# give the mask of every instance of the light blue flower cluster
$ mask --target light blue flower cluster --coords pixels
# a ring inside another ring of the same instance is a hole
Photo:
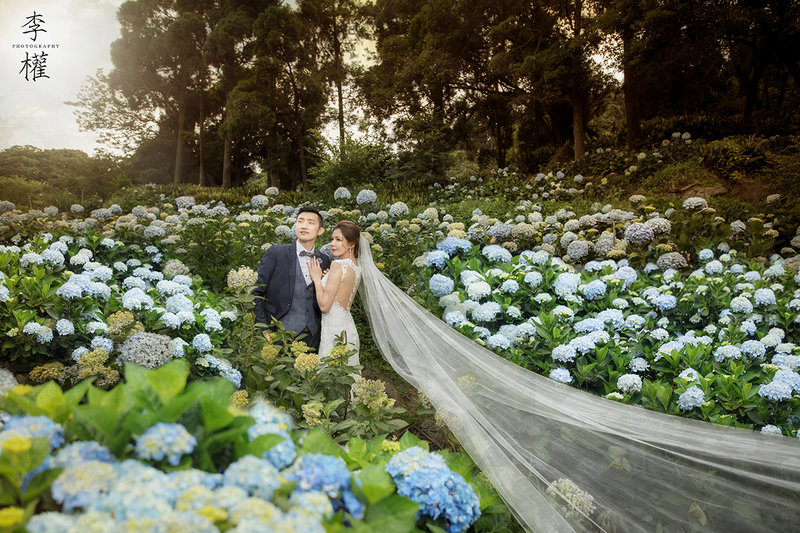
[[[448,295],[454,290],[454,281],[449,277],[439,274],[434,274],[429,281],[429,288],[434,296],[441,297]]]
[[[764,356],[766,352],[766,348],[762,342],[754,340],[747,340],[742,343],[741,347],[741,351],[744,355],[755,358],[760,358]]]
[[[492,244],[484,247],[482,253],[485,257],[491,261],[494,261],[504,263],[509,263],[512,258],[511,252],[499,245]]]
[[[776,297],[772,289],[768,288],[762,288],[756,290],[753,296],[754,301],[755,305],[764,306],[776,305]]]
[[[458,474],[450,470],[440,456],[428,452],[419,447],[414,446],[394,455],[384,468],[393,478],[397,486],[398,493],[420,504],[418,515],[425,515],[437,519],[444,519],[447,533],[459,533],[470,527],[480,515],[480,502],[473,488]]]
[[[49,439],[51,451],[64,445],[64,427],[45,416],[11,415],[5,422],[0,433],[0,444],[13,435],[30,438],[46,437]]]
[[[568,272],[560,273],[553,284],[553,291],[559,296],[565,298],[574,294],[580,283],[580,275]]]
[[[447,259],[450,258],[446,252],[439,250],[435,250],[428,253],[425,258],[425,265],[429,267],[443,268]]]
[[[389,209],[389,215],[393,217],[402,217],[408,215],[409,211],[407,204],[401,201],[399,201],[392,204]]]
[[[700,406],[705,402],[705,394],[701,388],[695,385],[693,385],[681,394],[677,402],[678,407],[682,410],[690,410]]]
[[[148,429],[136,439],[136,452],[138,457],[146,460],[161,461],[166,459],[167,463],[177,467],[183,455],[191,454],[197,444],[196,438],[188,432],[184,426],[179,424],[158,423]]]
[[[637,392],[641,391],[642,386],[643,382],[640,376],[636,374],[624,374],[618,377],[617,384],[617,389],[624,393],[633,392]]]
[[[362,205],[366,203],[371,203],[377,201],[377,194],[373,191],[369,189],[362,189],[357,193],[356,201],[358,205]]]
[[[509,280],[504,281],[501,287],[501,291],[505,293],[512,294],[516,293],[519,289],[519,285],[517,281],[512,279],[507,279]]]
[[[341,458],[317,453],[310,453],[299,457],[294,464],[283,472],[284,478],[288,481],[297,481],[296,491],[316,491],[324,493],[331,499],[334,509],[343,509],[357,519],[362,519],[365,508],[364,504],[354,496],[350,489],[350,473],[345,463]]]
[[[605,295],[607,287],[605,283],[601,280],[597,279],[592,281],[584,286],[582,291],[586,299],[591,301],[600,298]]]
[[[493,322],[498,316],[502,314],[502,309],[499,303],[493,302],[486,302],[473,309],[472,314],[473,319],[479,322]]]
[[[35,322],[27,322],[23,328],[23,333],[30,335],[35,335],[38,343],[43,344],[47,344],[53,340],[53,332],[51,328]]]
[[[274,423],[266,424],[257,422],[248,428],[248,436],[251,441],[263,435],[277,435],[284,438],[283,440],[268,450],[262,453],[261,457],[267,460],[276,468],[280,470],[290,465],[297,458],[297,453],[295,445],[285,425]]]
[[[460,250],[463,252],[469,252],[473,246],[471,242],[467,239],[452,237],[448,237],[437,243],[437,249],[446,253],[451,257]]]
[[[723,345],[716,348],[714,353],[715,361],[718,362],[723,362],[727,359],[737,359],[741,357],[742,353],[739,347],[732,345]]]
[[[552,370],[548,377],[552,379],[561,383],[570,383],[574,380],[568,369],[561,367]]]
[[[219,375],[227,379],[238,389],[241,385],[241,381],[242,377],[241,372],[237,369],[233,368],[229,361],[225,359],[215,357],[207,353],[203,355],[203,359],[208,363],[209,368],[218,370]]]
[[[272,498],[273,494],[281,485],[279,472],[270,462],[264,459],[250,455],[246,455],[228,466],[223,475],[224,483],[229,486],[236,486],[246,491],[249,495],[268,500]]]

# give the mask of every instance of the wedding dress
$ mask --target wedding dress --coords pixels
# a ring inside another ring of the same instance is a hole
[[[424,309],[383,275],[373,263],[368,242],[362,237],[359,261],[363,272],[361,295],[374,338],[383,356],[406,381],[427,395],[454,435],[495,487],[525,529],[545,533],[567,531],[651,532],[718,531],[796,531],[800,520],[800,443],[797,438],[761,434],[748,429],[728,427],[660,413],[598,397],[552,380],[511,363],[464,336]]]
[[[348,359],[348,366],[358,365],[359,336],[350,310],[361,280],[361,269],[350,258],[333,260],[342,267],[341,280],[330,310],[326,313],[322,314],[319,353],[320,357],[328,355],[337,343],[337,339],[340,335],[349,348],[355,350],[355,354]],[[323,277],[321,281],[323,287],[325,287],[330,274],[330,270]]]

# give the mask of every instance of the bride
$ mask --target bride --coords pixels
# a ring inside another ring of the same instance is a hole
[[[320,357],[328,355],[337,343],[337,337],[341,336],[343,344],[356,352],[348,361],[349,366],[359,365],[359,336],[350,309],[361,280],[361,269],[358,263],[361,237],[359,226],[348,220],[341,220],[333,229],[331,235],[331,249],[336,259],[332,261],[330,269],[324,276],[319,261],[315,260],[310,263],[310,275],[315,286],[317,302],[322,313],[319,353]]]

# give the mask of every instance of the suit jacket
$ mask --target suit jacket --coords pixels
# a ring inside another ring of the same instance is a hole
[[[273,317],[279,320],[287,314],[292,304],[293,292],[298,265],[296,242],[290,244],[274,245],[268,249],[261,259],[257,272],[257,287],[252,291],[255,296],[254,307],[256,323],[269,325]],[[315,249],[315,257],[319,259],[323,270],[330,269],[330,259],[324,254]],[[314,309],[319,324],[321,317],[321,312],[314,297]]]

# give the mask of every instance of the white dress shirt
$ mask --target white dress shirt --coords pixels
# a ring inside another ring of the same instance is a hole
[[[296,240],[296,252],[301,269],[307,285],[312,283],[309,268],[309,263],[312,258],[300,255],[300,253],[306,250],[300,242]],[[311,254],[314,250],[312,247]]]

